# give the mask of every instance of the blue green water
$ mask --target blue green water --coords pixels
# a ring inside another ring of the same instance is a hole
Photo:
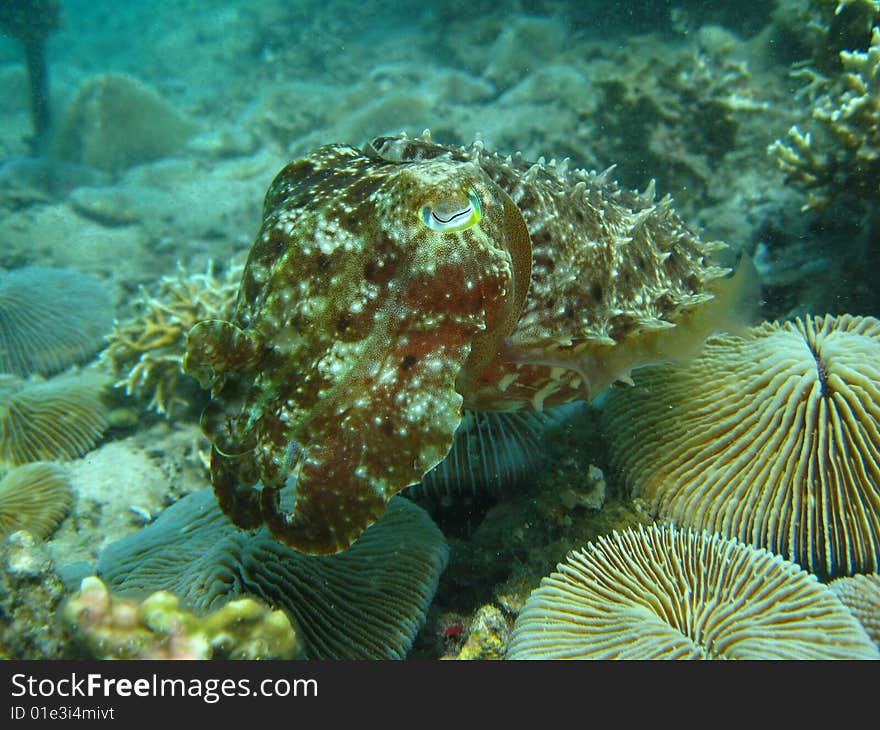
[[[198,425],[208,395],[180,369],[189,317],[231,317],[240,271],[262,222],[262,199],[279,169],[322,145],[336,142],[361,148],[376,136],[430,132],[434,141],[459,147],[480,139],[488,150],[533,161],[569,158],[571,167],[608,172],[625,189],[654,188],[701,238],[726,242],[719,265],[753,261],[761,291],[750,325],[812,315],[880,316],[876,271],[880,262],[879,14],[870,3],[849,3],[836,15],[832,3],[781,0],[749,8],[735,2],[518,2],[362,2],[208,1],[0,0],[0,362],[18,381],[0,396],[0,475],[9,476],[21,459],[12,457],[16,428],[50,440],[28,418],[16,422],[13,394],[71,369],[104,373],[99,434],[68,450],[44,451],[28,461],[57,461],[70,476],[70,503],[41,540],[63,581],[54,595],[28,598],[57,612],[82,578],[94,572],[105,547],[154,523],[165,508],[211,484],[205,461],[210,448]],[[414,577],[390,656],[457,657],[476,628],[479,608],[492,605],[510,627],[528,594],[567,552],[612,529],[652,520],[652,507],[633,502],[627,476],[613,469],[598,402],[573,407],[545,434],[478,431],[457,441],[456,461],[420,499],[446,543],[419,546],[434,573]],[[880,482],[876,440],[838,458],[863,466],[861,481],[847,492],[873,525],[878,521]],[[55,644],[3,643],[13,623],[10,606],[0,604],[0,657],[57,658],[75,650],[69,635],[60,633]],[[167,345],[107,350],[150,312],[164,312],[175,333]],[[851,358],[870,402],[879,385],[872,345]],[[35,265],[80,274],[87,283],[73,293],[30,271]],[[61,339],[68,360],[44,368],[38,348],[53,348],[72,321],[86,333]],[[7,535],[25,511],[0,488],[1,527]],[[113,310],[65,319],[66,309],[89,310],[88,290]],[[877,433],[877,402],[856,419],[865,433]],[[864,550],[863,572],[877,571],[877,534]],[[238,589],[272,604],[290,605],[266,588]],[[821,379],[833,368],[814,352]],[[11,591],[25,590],[14,576],[5,578]],[[316,648],[313,657],[336,655]]]

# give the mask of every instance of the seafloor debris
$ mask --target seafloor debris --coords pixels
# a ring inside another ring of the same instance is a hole
[[[18,531],[0,540],[0,659],[45,659],[70,658],[69,642],[60,625],[55,619],[55,612],[64,595],[64,586],[54,569],[48,552],[43,544],[27,531]]]

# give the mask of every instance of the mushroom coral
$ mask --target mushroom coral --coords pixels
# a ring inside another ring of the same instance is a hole
[[[225,518],[209,489],[203,489],[169,506],[151,526],[109,545],[100,555],[97,572],[111,590],[119,594],[145,595],[162,589],[174,593],[185,607],[201,612],[213,611],[230,599],[250,597],[283,609],[301,630],[310,659],[402,658],[406,655],[422,622],[448,558],[448,548],[442,534],[423,509],[403,498],[392,499],[385,517],[366,531],[361,539],[346,552],[331,556],[312,556],[297,552],[276,541],[265,528],[252,533],[238,529]]]
[[[25,377],[33,374],[50,375],[63,370],[73,364],[85,362],[101,348],[104,336],[111,330],[113,319],[113,304],[110,295],[101,283],[86,274],[72,269],[32,266],[0,273],[0,371]]]
[[[629,486],[663,516],[675,522],[715,532],[776,552],[822,577],[876,571],[880,565],[880,321],[872,317],[826,315],[759,325],[743,336],[719,335],[709,339],[699,357],[684,366],[668,365],[647,368],[635,374],[636,387],[612,390],[603,408],[602,421],[611,454],[612,466],[622,471]]]
[[[545,441],[547,429],[562,420],[564,406],[550,409],[546,412],[497,412],[465,411],[449,453],[442,461],[423,476],[419,483],[408,488],[403,494],[414,499],[444,506],[463,504],[491,497],[497,497],[522,484],[540,468],[546,456]]]
[[[15,376],[0,374],[0,463],[14,465],[43,460],[47,461],[76,458],[91,450],[107,428],[106,408],[100,397],[108,379],[93,372],[61,375],[46,381],[34,380],[25,381]]]
[[[862,625],[875,643],[880,644],[880,574],[876,573],[842,577],[829,582],[829,587]]]
[[[25,529],[41,540],[53,532],[69,509],[73,499],[73,494],[67,478],[62,468],[52,463],[38,462],[19,466],[9,471],[0,482],[0,535],[5,535]]]
[[[863,629],[829,589],[797,565],[767,551],[704,532],[652,525],[606,535],[574,553],[531,594],[515,623],[506,658],[519,659],[879,659],[880,654]]]

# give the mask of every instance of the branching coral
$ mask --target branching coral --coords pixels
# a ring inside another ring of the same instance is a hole
[[[82,580],[81,589],[68,600],[62,611],[62,616],[72,634],[85,648],[92,657],[100,659],[285,659],[304,658],[301,636],[283,611],[271,609],[261,602],[251,598],[231,601],[203,617],[182,609],[178,597],[167,591],[154,592],[142,601],[113,595],[98,577],[89,577]]]
[[[841,196],[849,195],[876,205],[880,200],[880,28],[876,27],[872,31],[870,47],[864,51],[841,51],[840,56],[842,72],[828,79],[813,73],[810,89],[815,95],[811,116],[813,121],[803,129],[797,125],[790,128],[787,141],[777,140],[768,149],[791,182],[810,191],[805,208],[821,208]]]
[[[595,103],[580,111],[590,132],[582,142],[589,148],[595,139],[601,139],[601,147],[594,150],[599,165],[616,164],[616,174],[631,184],[639,184],[657,175],[660,189],[673,190],[680,205],[692,197],[698,199],[712,185],[718,163],[734,147],[742,113],[764,109],[764,104],[756,98],[749,71],[744,64],[730,55],[689,50],[670,55],[653,52],[646,63],[628,51],[612,61],[613,65],[594,82],[600,94]]]
[[[788,35],[787,42],[796,46],[796,50],[804,56],[806,61],[811,67],[824,73],[833,72],[840,69],[840,52],[846,50],[864,50],[869,43],[872,27],[880,18],[880,3],[876,0],[777,0],[771,16],[776,25]]]
[[[117,376],[124,376],[115,385],[124,388],[127,395],[149,399],[147,407],[171,419],[175,406],[186,405],[187,399],[180,393],[183,386],[181,380],[185,335],[196,322],[206,319],[224,319],[231,315],[243,266],[232,263],[220,277],[214,273],[213,263],[209,263],[205,273],[189,274],[181,267],[176,275],[161,278],[154,292],[142,288],[132,317],[116,324],[101,358]]]

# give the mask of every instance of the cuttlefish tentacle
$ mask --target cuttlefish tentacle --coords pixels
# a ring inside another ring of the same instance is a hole
[[[254,436],[236,433],[236,423],[245,398],[240,380],[227,378],[228,373],[252,372],[258,365],[259,348],[253,337],[230,322],[221,320],[206,320],[196,324],[187,335],[187,350],[183,364],[185,370],[199,380],[202,386],[211,388],[213,398],[202,414],[200,422],[203,431],[211,436],[212,444],[210,462],[214,492],[222,509],[236,525],[245,529],[254,529],[262,524],[259,492],[253,488],[260,476],[253,458]]]

